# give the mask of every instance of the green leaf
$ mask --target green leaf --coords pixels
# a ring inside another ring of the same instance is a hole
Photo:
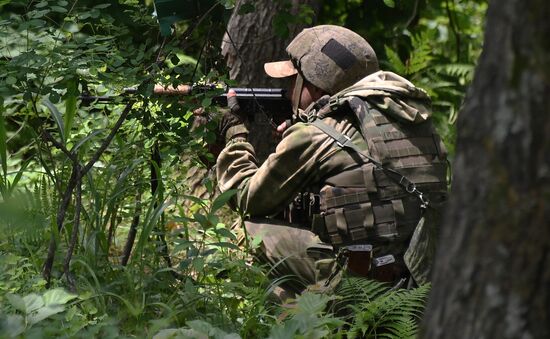
[[[193,218],[194,216],[195,221],[197,221],[203,228],[207,228],[211,225],[210,224],[206,216],[202,214],[198,213],[194,213]]]
[[[65,310],[65,307],[62,305],[51,305],[49,306],[41,307],[34,313],[29,316],[28,319],[29,324],[32,325],[37,323],[53,315],[61,312]]]
[[[74,118],[76,113],[77,103],[77,98],[76,93],[78,92],[76,80],[70,80],[67,85],[67,93],[65,103],[64,126],[64,132],[66,136],[69,136],[72,128]]]
[[[153,336],[153,339],[167,339],[188,338],[201,338],[197,332],[195,330],[183,328],[179,328],[177,329],[164,329],[160,331]]]
[[[55,288],[57,289],[48,290],[48,291],[44,293],[43,297],[44,303],[46,306],[53,305],[61,305],[65,304],[71,300],[76,299],[77,295],[69,293],[63,289],[61,288]]]
[[[50,93],[49,98],[50,102],[57,104],[60,100],[60,95],[56,92],[54,91]]]
[[[240,248],[236,245],[232,243],[228,242],[218,242],[209,244],[210,246],[214,246],[222,248],[227,248],[236,250],[240,250]]]
[[[203,108],[207,108],[207,107],[211,106],[212,102],[212,98],[211,97],[207,97],[202,100],[201,105]]]
[[[213,213],[218,210],[228,202],[237,192],[237,190],[229,190],[219,195],[214,201],[211,208],[211,213]]]
[[[25,304],[25,312],[26,314],[30,314],[31,312],[35,311],[44,306],[44,303],[42,297],[37,294],[33,293],[23,297],[23,300]]]
[[[239,9],[238,14],[241,15],[248,14],[254,12],[256,8],[255,9],[255,5],[251,2],[247,2],[247,3],[242,4]]]
[[[8,293],[7,295],[6,293],[6,297],[11,305],[17,310],[22,311],[20,312],[26,313],[26,307],[25,302],[22,297],[21,297],[18,295]]]
[[[326,305],[330,299],[330,297],[326,295],[322,294],[314,293],[304,293],[297,299],[297,304],[299,311],[308,314],[316,314],[321,312],[325,309]]]
[[[126,307],[127,311],[128,310],[129,314],[137,318],[143,311],[143,305],[137,303],[135,304],[128,300],[128,299],[121,296],[117,294],[109,292],[105,292],[105,294],[115,297],[121,301]]]
[[[67,98],[66,103],[66,108],[64,118],[65,135],[69,135],[72,128],[74,118],[76,111],[76,107],[77,97],[73,95],[72,95]]]
[[[289,20],[288,15],[287,13],[279,13],[273,18],[272,23],[272,25],[274,29],[276,35],[280,37],[280,38],[284,38],[288,37],[289,33],[288,24]]]
[[[49,99],[45,98],[43,101],[46,106],[50,111],[58,127],[59,132],[62,140],[63,145],[64,144],[66,140],[65,136],[65,132],[63,119],[60,112],[59,112],[57,108]]]
[[[224,227],[222,228],[217,228],[215,231],[218,235],[224,237],[228,238],[232,240],[236,240],[237,238],[235,234],[228,229]]]
[[[261,243],[262,243],[263,239],[262,235],[256,235],[252,237],[252,241],[250,243],[250,248],[253,249],[258,248]],[[249,236],[250,238],[250,235]]]
[[[197,271],[201,271],[204,269],[205,263],[205,259],[202,257],[196,257],[192,262],[192,267]]]
[[[214,226],[218,224],[219,220],[219,218],[214,214],[210,214],[207,216],[209,223],[209,224]]]
[[[94,18],[98,18],[100,15],[101,14],[100,11],[95,8],[93,9],[88,13],[90,13],[90,17],[96,19]]]
[[[383,0],[385,5],[391,8],[395,8],[395,1],[393,0]]]
[[[385,50],[389,63],[390,61],[391,67],[396,73],[401,74],[405,74],[407,70],[407,69],[405,65],[401,60],[398,54],[392,49],[389,46],[385,45]]]
[[[4,107],[2,102],[0,102],[0,160],[4,178],[7,176],[7,137],[5,125],[4,112]]]
[[[3,320],[2,326],[2,330],[5,332],[2,334],[9,338],[15,338],[22,334],[25,330],[24,318],[18,314],[13,315],[7,315]]]
[[[16,83],[17,81],[17,79],[16,78],[12,76],[8,76],[5,80],[5,83],[8,85],[12,85]]]
[[[209,338],[211,337],[217,339],[239,339],[241,338],[238,334],[234,333],[227,333],[223,331],[209,323],[203,320],[194,320],[190,321],[185,322],[189,328],[197,332],[197,333],[189,338],[203,338],[201,337]]]
[[[235,7],[236,0],[218,0],[220,4],[222,4],[225,8],[226,9],[231,9]]]
[[[67,9],[63,7],[57,6],[52,6],[51,9],[52,11],[60,13],[66,13],[67,11]]]
[[[178,241],[176,247],[175,245],[171,253],[177,253],[183,250],[186,250],[194,246],[195,241],[191,241],[181,240],[183,241]]]
[[[94,6],[94,8],[99,9],[103,9],[107,8],[111,6],[111,4],[107,4],[109,3],[106,4],[102,4]]]
[[[273,326],[270,330],[270,334],[268,339],[279,339],[296,338],[298,330],[298,323],[292,319],[291,319],[278,326]]]
[[[10,185],[9,192],[9,194],[11,194],[17,185],[30,162],[31,162],[32,158],[30,158],[26,160],[20,168],[15,177],[13,181]]]
[[[78,141],[78,142],[71,150],[71,151],[75,151],[79,149],[82,145],[89,141],[90,139],[99,134],[103,132],[105,130],[95,130],[90,133],[90,134]]]

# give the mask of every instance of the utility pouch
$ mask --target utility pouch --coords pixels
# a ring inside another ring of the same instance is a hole
[[[383,282],[394,282],[402,276],[402,271],[397,264],[394,256],[390,254],[372,259],[374,260],[372,264],[373,268],[369,278]]]
[[[371,269],[372,257],[372,245],[364,244],[366,245],[351,245],[345,247],[346,254],[348,258],[347,263],[347,269],[352,273],[363,277],[367,277]]]

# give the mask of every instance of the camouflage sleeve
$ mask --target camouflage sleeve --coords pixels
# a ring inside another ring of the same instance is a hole
[[[219,155],[217,163],[217,172],[218,186],[222,192],[232,189],[238,189],[236,203],[239,208],[252,216],[268,216],[279,212],[296,194],[309,185],[319,180],[327,169],[319,165],[330,153],[338,149],[331,148],[332,142],[321,132],[314,127],[302,123],[298,123],[289,128],[275,151],[259,168],[252,145],[242,138],[237,138],[230,141]]]

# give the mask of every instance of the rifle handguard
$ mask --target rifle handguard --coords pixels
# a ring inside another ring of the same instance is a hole
[[[161,85],[157,84],[156,84],[153,91],[155,95],[166,95],[170,96],[183,95],[190,95],[192,91],[193,87],[194,86],[188,85],[180,85],[174,88],[173,86],[169,86],[165,87]]]

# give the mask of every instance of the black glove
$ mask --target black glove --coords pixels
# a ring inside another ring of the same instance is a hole
[[[220,121],[219,126],[219,137],[226,142],[234,137],[238,136],[242,136],[246,137],[248,134],[248,130],[247,126],[248,124],[247,117],[245,113],[241,111],[236,94],[235,90],[229,90],[227,94],[227,98],[228,108],[224,113]]]

